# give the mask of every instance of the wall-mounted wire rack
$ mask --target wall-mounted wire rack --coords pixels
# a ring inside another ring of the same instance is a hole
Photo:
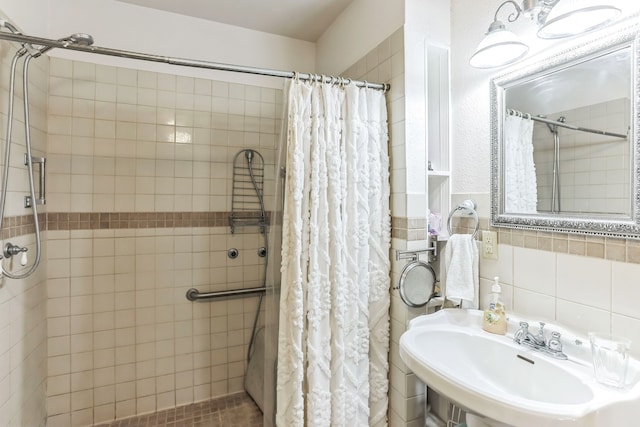
[[[260,153],[251,149],[245,149],[238,152],[234,158],[233,165],[231,212],[229,218],[229,223],[231,230],[231,234],[235,232],[236,227],[255,226],[260,227],[260,231],[263,233],[268,222],[264,206],[263,194],[264,188],[264,159]]]

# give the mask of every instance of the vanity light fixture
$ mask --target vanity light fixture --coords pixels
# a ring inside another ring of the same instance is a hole
[[[515,8],[515,12],[508,15],[508,22],[514,22],[522,15],[532,20],[539,26],[538,37],[545,39],[552,39],[568,37],[584,33],[604,26],[621,13],[620,9],[610,5],[597,4],[592,0],[522,0],[522,7],[513,0],[505,0],[497,9],[494,15],[494,19],[485,36],[470,59],[470,65],[476,68],[492,68],[504,66],[518,61],[528,53],[529,47],[512,32],[507,30],[504,23],[498,19],[498,14],[503,7],[510,4]]]
[[[615,18],[621,13],[620,9],[611,5],[595,4],[592,2],[588,6],[584,0],[577,1],[575,0],[562,0],[553,7],[546,17],[537,34],[539,38],[548,39],[554,39],[568,37],[584,33],[601,27],[605,25]]]

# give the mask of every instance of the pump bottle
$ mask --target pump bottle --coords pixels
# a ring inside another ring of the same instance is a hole
[[[488,332],[502,335],[506,334],[507,324],[506,314],[504,305],[501,299],[501,287],[499,283],[499,277],[495,276],[494,279],[494,283],[491,288],[491,292],[488,296],[483,318],[483,329]]]

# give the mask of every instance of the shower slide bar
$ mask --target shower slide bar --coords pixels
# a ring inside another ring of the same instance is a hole
[[[548,119],[538,116],[533,116],[529,113],[525,113],[512,109],[507,109],[507,114],[514,116],[528,118],[532,120],[560,127],[567,128],[573,130],[597,134],[600,135],[626,139],[628,138],[628,135],[593,129],[581,127],[557,121]]]
[[[58,48],[118,57],[190,67],[243,73],[286,78],[297,78],[301,80],[316,80],[328,83],[336,82],[336,77],[320,75],[311,73],[302,73],[229,64],[164,56],[95,46],[87,46],[71,43],[67,40],[57,40],[0,31],[0,40],[8,40],[30,45],[38,45],[53,48]],[[353,82],[357,86],[386,91],[391,87],[387,84],[373,83],[361,81],[346,79],[347,82]]]
[[[266,292],[266,287],[255,287],[257,288],[238,289],[225,291],[211,292],[206,292],[200,293],[197,289],[193,288],[189,289],[186,293],[186,298],[191,301],[214,299],[225,297],[241,296],[251,294],[262,293]]]

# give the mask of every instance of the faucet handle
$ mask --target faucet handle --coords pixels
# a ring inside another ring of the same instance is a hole
[[[561,334],[558,332],[553,331],[551,335],[552,335],[552,338],[550,338],[548,344],[548,348],[553,351],[560,352],[562,352],[563,347],[561,342],[560,340]]]
[[[515,332],[513,340],[517,343],[520,344],[522,340],[524,340],[526,337],[528,333],[528,323],[524,321],[520,321],[519,324],[520,328]]]
[[[528,322],[524,321],[520,321],[519,324],[520,328],[526,331],[526,329],[527,331],[529,326]]]

